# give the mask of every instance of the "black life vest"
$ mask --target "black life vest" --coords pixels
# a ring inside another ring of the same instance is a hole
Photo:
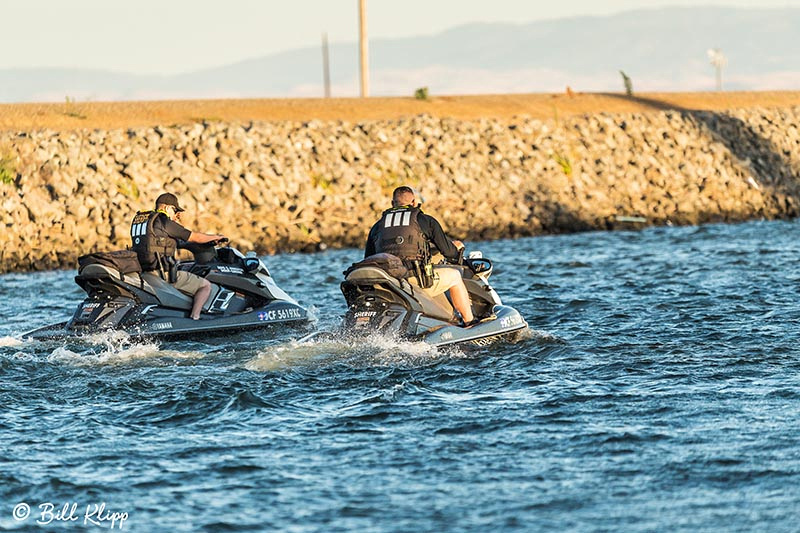
[[[418,207],[405,207],[393,208],[384,212],[379,222],[379,229],[377,241],[375,245],[376,253],[388,253],[399,257],[405,261],[414,260],[428,261],[430,257],[429,245],[428,240],[420,228],[418,217],[421,211]]]
[[[131,225],[132,250],[136,252],[143,271],[169,270],[177,247],[177,241],[159,228],[154,229],[154,222],[160,216],[167,217],[165,213],[157,211],[139,211],[135,216]]]

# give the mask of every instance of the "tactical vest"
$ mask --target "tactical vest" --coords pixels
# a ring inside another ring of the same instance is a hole
[[[153,230],[153,224],[158,216],[168,216],[162,212],[156,211],[141,211],[136,214],[132,222],[131,229],[132,249],[136,252],[143,271],[169,270],[171,262],[176,250],[177,242],[162,231]]]
[[[428,240],[423,233],[418,222],[418,217],[420,209],[412,207],[391,208],[384,212],[379,223],[379,231],[376,246],[376,253],[388,253],[396,256],[406,261],[411,260],[417,260],[428,261],[430,256]]]

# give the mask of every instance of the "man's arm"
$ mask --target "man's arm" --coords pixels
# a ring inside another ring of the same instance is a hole
[[[208,234],[197,232],[191,232],[187,242],[198,243],[203,244],[217,241],[225,239],[225,236],[220,234]]]
[[[423,232],[433,243],[440,252],[448,259],[456,259],[459,254],[459,248],[453,243],[459,243],[463,248],[463,244],[458,241],[451,241],[446,235],[439,222],[431,216],[421,213],[418,217],[418,221]]]
[[[169,236],[177,240],[181,240],[189,242],[204,244],[226,238],[222,235],[214,234],[207,234],[198,232],[194,232],[189,230],[178,223],[168,219],[164,220],[164,230]]]
[[[365,247],[365,251],[364,258],[366,258],[376,253],[375,244],[374,234],[378,225],[376,223],[371,229],[368,235],[367,240]]]

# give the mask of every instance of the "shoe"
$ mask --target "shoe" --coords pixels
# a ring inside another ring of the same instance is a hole
[[[468,328],[481,322],[481,320],[477,318],[474,318],[473,320],[467,323],[463,322],[463,320],[460,326],[460,327],[464,328]]]

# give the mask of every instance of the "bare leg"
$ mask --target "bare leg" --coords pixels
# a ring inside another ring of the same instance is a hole
[[[449,293],[454,307],[460,314],[465,323],[471,322],[474,318],[468,293],[465,285],[461,282],[450,288]]]
[[[193,298],[193,305],[192,309],[191,318],[195,320],[199,319],[201,311],[208,298],[210,294],[211,288],[210,283],[205,279],[202,287],[196,292]]]

